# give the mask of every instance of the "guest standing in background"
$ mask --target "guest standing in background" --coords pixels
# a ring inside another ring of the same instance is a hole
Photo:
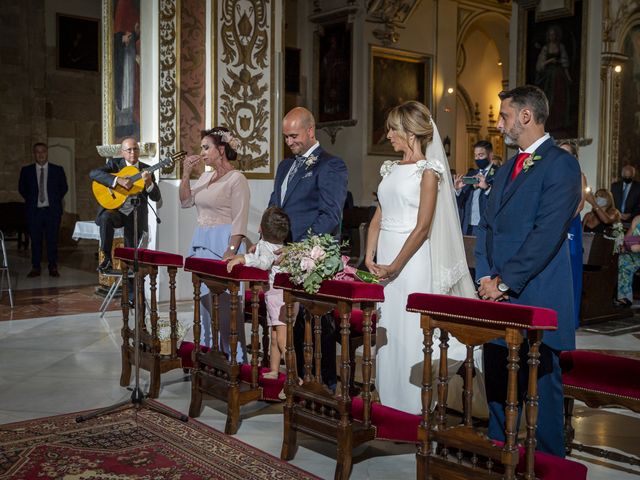
[[[580,325],[580,310],[582,294],[583,258],[582,231],[582,224],[580,214],[585,205],[587,182],[584,173],[581,173],[582,185],[582,194],[580,203],[576,209],[576,213],[570,225],[568,235],[571,260],[572,274],[574,293],[574,306],[575,324],[576,330]],[[577,148],[573,143],[566,141],[558,143],[558,146],[577,158]]]
[[[59,231],[63,210],[63,198],[69,189],[63,167],[48,162],[48,146],[43,143],[34,143],[33,150],[35,163],[22,167],[19,179],[19,192],[25,200],[25,210],[28,229],[31,240],[31,256],[32,268],[27,277],[31,278],[41,276],[42,242],[44,235],[47,245],[47,253],[49,276],[54,277],[60,277],[57,262],[58,253],[57,248]]]
[[[497,173],[484,216],[479,226],[476,247],[476,278],[480,284],[479,293],[483,299],[554,309],[557,313],[558,330],[545,332],[540,347],[540,364],[538,374],[539,410],[537,436],[537,449],[562,457],[565,456],[564,437],[563,390],[559,358],[561,350],[575,350],[575,329],[573,287],[567,232],[581,199],[581,181],[579,165],[575,157],[557,147],[544,128],[549,114],[549,105],[544,92],[535,86],[525,85],[500,94],[501,102],[498,125],[508,146],[517,147],[520,153],[508,161]],[[490,438],[505,441],[505,406],[507,383],[507,348],[504,340],[484,344],[485,377],[490,414],[488,434]],[[525,341],[519,351],[520,364],[518,371],[518,409],[522,408],[528,383],[528,345]]]
[[[471,169],[465,176],[457,175],[454,178],[454,185],[458,206],[460,213],[460,218],[463,235],[468,235],[475,236],[481,215],[486,207],[486,203],[491,190],[491,186],[498,167],[493,164],[493,147],[491,143],[485,140],[481,140],[474,145],[474,160],[478,169]],[[465,184],[465,179],[476,182],[469,184]]]
[[[236,159],[239,142],[225,127],[217,127],[203,132],[200,155],[191,155],[185,159],[182,177],[179,189],[179,195],[182,208],[188,208],[195,205],[198,213],[197,224],[191,244],[190,256],[220,260],[227,260],[236,254],[244,251],[243,239],[247,236],[248,215],[250,200],[250,192],[247,178],[230,162]],[[211,316],[212,312],[212,299],[208,288],[202,283],[201,288],[201,323],[203,335],[202,343],[208,346],[212,344]],[[230,295],[226,293],[219,296],[220,314],[220,342],[223,352],[230,354],[229,336],[230,328]],[[237,362],[246,362],[246,346],[242,311],[237,313],[236,324],[239,346],[237,353]],[[202,162],[214,170],[202,173],[192,188],[189,180],[193,170],[202,166]],[[241,307],[244,303],[239,300],[238,302]]]
[[[290,216],[292,239],[295,243],[306,237],[309,231],[313,234],[330,234],[337,238],[340,234],[340,225],[347,192],[347,167],[342,159],[329,153],[321,147],[315,136],[315,120],[310,110],[298,106],[287,113],[283,120],[283,133],[285,142],[293,155],[283,160],[278,166],[269,206],[279,206]],[[323,352],[321,370],[322,381],[330,388],[334,390],[337,381],[335,327],[332,313],[323,316],[321,321],[322,329],[321,347]],[[304,334],[303,307],[293,328],[297,365],[298,376],[304,375],[304,361],[303,352]]]
[[[621,219],[624,224],[628,226],[633,218],[640,214],[640,183],[634,179],[636,171],[634,167],[630,165],[626,165],[622,168],[621,175],[621,180],[611,184],[611,191],[614,200],[615,206],[621,214]]]

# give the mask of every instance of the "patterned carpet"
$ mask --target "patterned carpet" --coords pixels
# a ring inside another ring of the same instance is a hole
[[[134,479],[141,480],[164,479],[186,480],[205,479],[299,479],[318,478],[306,472],[192,419],[184,423],[147,408],[137,409],[125,407],[125,409],[78,424],[74,421],[78,414],[69,414],[4,425],[0,426],[0,479],[110,479]]]

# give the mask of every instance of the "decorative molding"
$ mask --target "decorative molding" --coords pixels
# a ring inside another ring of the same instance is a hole
[[[179,102],[178,93],[179,77],[177,59],[179,55],[179,0],[160,0],[159,9],[159,54],[160,58],[159,65],[159,148],[160,158],[166,158],[179,150]],[[174,164],[161,170],[162,178],[173,178],[177,176],[178,168]]]
[[[350,120],[345,120],[329,122],[318,123],[316,126],[318,129],[323,130],[330,136],[331,144],[335,144],[337,134],[342,128],[355,126],[357,123],[357,119],[352,119]]]
[[[275,14],[274,2],[267,0],[214,0],[212,7],[213,56],[216,64],[212,77],[213,87],[213,126],[220,125],[226,126],[241,142],[236,163],[248,178],[273,178],[274,124],[274,93],[276,89],[275,52],[273,41]]]
[[[101,67],[102,77],[102,136],[103,144],[111,144],[115,140],[114,135],[115,128],[114,119],[114,102],[113,67],[113,0],[102,0],[102,30],[101,34],[102,52],[102,63]]]
[[[367,5],[367,17],[366,21],[374,23],[379,23],[383,25],[383,29],[375,29],[372,34],[385,45],[387,45],[398,42],[399,38],[399,33],[395,30],[398,28],[404,28],[403,26],[413,13],[421,0],[368,0]]]
[[[353,23],[355,20],[355,16],[359,10],[359,6],[352,4],[345,6],[328,11],[315,11],[307,18],[310,22],[318,24],[325,24],[346,19],[348,23]]]

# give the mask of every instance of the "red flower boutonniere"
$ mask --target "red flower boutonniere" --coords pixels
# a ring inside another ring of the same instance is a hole
[[[534,162],[538,161],[542,159],[542,157],[534,152],[526,158],[524,159],[523,164],[523,171],[527,172],[530,168],[534,166]]]

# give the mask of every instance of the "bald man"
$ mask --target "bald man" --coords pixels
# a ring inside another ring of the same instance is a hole
[[[285,141],[293,155],[285,159],[279,164],[269,205],[282,208],[290,218],[292,239],[295,242],[302,240],[310,229],[313,234],[326,234],[339,235],[342,212],[347,192],[347,167],[342,159],[327,152],[321,147],[315,136],[315,119],[310,111],[301,107],[296,107],[287,113],[283,120],[283,133]],[[322,319],[322,346],[323,356],[322,375],[324,383],[334,389],[336,381],[334,322],[329,314]],[[304,332],[304,322],[299,320],[296,324],[294,343],[298,362],[298,373],[301,377],[303,373],[302,341]]]

